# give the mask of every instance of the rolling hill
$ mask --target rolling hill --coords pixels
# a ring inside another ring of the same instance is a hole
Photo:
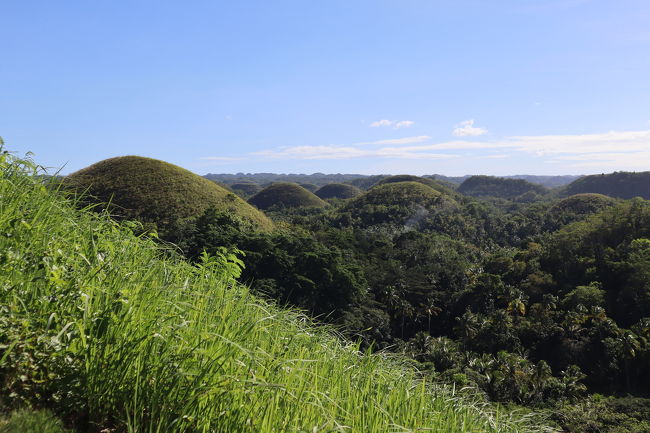
[[[68,176],[63,181],[64,188],[87,194],[87,201],[95,203],[111,203],[110,212],[120,218],[133,219],[165,226],[177,220],[198,216],[208,208],[213,207],[233,213],[263,229],[269,229],[274,225],[265,215],[235,195],[213,182],[182,168],[163,161],[137,156],[124,156],[103,160]]]
[[[582,193],[597,193],[617,198],[628,199],[639,196],[645,199],[650,199],[650,170],[643,172],[616,172],[608,174],[593,175],[585,176],[576,180],[565,187],[562,191],[562,195],[567,196]]]
[[[343,199],[349,199],[361,194],[361,190],[353,185],[337,183],[332,183],[324,186],[315,191],[315,195],[322,199],[338,198]]]
[[[287,208],[304,207],[324,207],[328,204],[311,192],[296,184],[292,183],[279,182],[268,186],[250,198],[247,202],[259,209],[266,210],[275,206]]]
[[[408,226],[415,225],[428,216],[433,210],[458,206],[454,199],[420,182],[406,181],[405,182],[387,183],[375,186],[352,200],[340,210],[342,214],[348,214],[353,221],[359,221],[361,225],[368,226],[388,223]]]
[[[541,185],[535,184],[522,179],[514,179],[480,175],[478,176],[472,176],[468,178],[458,187],[458,191],[463,194],[475,197],[494,197],[512,200],[516,200],[525,195],[545,195],[550,191]]]

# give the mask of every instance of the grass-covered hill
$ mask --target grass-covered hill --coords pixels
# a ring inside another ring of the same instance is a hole
[[[315,195],[322,199],[338,198],[343,199],[349,199],[361,194],[361,190],[353,185],[337,183],[325,185],[315,191]]]
[[[241,197],[246,199],[262,190],[263,188],[259,184],[251,182],[237,182],[229,185],[230,189]]]
[[[479,175],[481,176],[472,176],[463,181],[457,189],[463,194],[475,197],[494,197],[512,200],[532,201],[530,199],[536,196],[541,196],[546,194],[550,191],[541,185],[535,184],[522,179],[503,178],[499,177]]]
[[[627,199],[637,197],[641,197],[645,199],[650,199],[650,170],[643,172],[616,172],[607,174],[584,176],[572,182],[563,189],[562,194],[566,196],[583,193],[597,193],[606,195],[612,197]]]
[[[275,207],[285,208],[308,207],[323,207],[328,205],[313,193],[298,185],[293,183],[279,182],[268,186],[250,198],[248,202],[259,209],[266,210]]]
[[[203,213],[207,208],[212,207],[235,214],[263,229],[272,228],[272,222],[262,213],[234,194],[213,182],[180,167],[158,160],[136,156],[124,156],[103,160],[68,176],[62,181],[66,189],[72,189],[87,196],[95,203],[112,203],[111,213],[124,219],[135,219],[145,222],[155,222],[161,227],[178,220],[197,216]]]
[[[431,188],[444,194],[453,194],[453,189],[441,183],[434,179],[421,177],[412,175],[402,174],[404,175],[396,175],[387,177],[377,182],[377,185],[381,185],[393,183],[404,182],[417,182],[425,185]]]
[[[381,354],[365,355],[322,328],[315,328],[299,313],[280,309],[256,298],[233,280],[239,271],[237,259],[230,255],[205,256],[198,265],[191,265],[146,238],[134,236],[129,225],[116,224],[103,214],[79,211],[59,194],[44,188],[27,165],[11,161],[6,153],[0,157],[0,307],[0,426],[48,425],[48,433],[62,430],[30,407],[50,411],[74,432],[249,433],[302,432],[510,432],[541,431],[524,418],[493,412],[418,380],[414,372]],[[21,429],[21,433],[45,432]]]
[[[379,224],[393,224],[409,226],[416,225],[429,216],[432,211],[441,208],[454,208],[458,205],[453,199],[420,182],[407,181],[403,182],[381,184],[374,187],[353,199],[341,209],[341,213],[354,224],[359,224],[363,226],[369,226]]]

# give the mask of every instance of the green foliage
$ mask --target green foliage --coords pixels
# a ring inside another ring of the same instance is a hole
[[[174,225],[181,220],[199,215],[209,207],[214,206],[240,216],[253,222],[261,229],[270,229],[273,225],[268,218],[235,195],[214,183],[177,166],[153,159],[134,156],[124,156],[101,161],[66,177],[63,182],[64,187],[85,195],[85,202],[99,203],[103,205],[110,202],[109,212],[115,217],[126,219],[136,219],[146,223],[153,223],[163,230]]]
[[[607,174],[584,176],[574,181],[565,187],[562,191],[562,195],[570,195],[582,193],[596,193],[618,198],[629,199],[636,197],[641,197],[645,199],[650,199],[650,170],[643,172],[616,172]]]
[[[550,208],[544,225],[546,230],[553,231],[558,229],[565,225],[584,219],[590,216],[616,204],[616,200],[610,197],[600,194],[584,193],[570,196],[559,201]]]
[[[52,414],[45,410],[31,410],[23,409],[12,412],[5,420],[0,419],[0,433],[66,433],[60,422]]]
[[[436,208],[456,208],[457,204],[453,199],[445,197],[437,191],[418,182],[399,182],[375,186],[368,191],[352,200],[342,209],[343,217],[356,225],[368,226],[380,224],[394,224],[408,226],[416,226]]]
[[[260,209],[265,210],[275,207],[283,208],[306,207],[323,207],[328,205],[322,200],[311,192],[296,184],[283,182],[270,185],[250,198],[248,202]]]
[[[366,282],[354,260],[335,247],[327,247],[303,230],[287,229],[267,233],[251,230],[250,225],[243,220],[229,214],[210,209],[194,222],[189,230],[191,233],[180,243],[189,258],[197,260],[207,251],[211,253],[222,252],[228,248],[238,247],[243,253],[242,262],[245,266],[240,280],[249,282],[255,292],[276,300],[282,304],[297,306],[315,315],[340,316],[347,307],[364,294]]]
[[[572,405],[565,404],[553,409],[552,417],[564,431],[575,433],[645,433],[650,431],[650,400],[637,398],[606,398],[602,396],[596,395]]]

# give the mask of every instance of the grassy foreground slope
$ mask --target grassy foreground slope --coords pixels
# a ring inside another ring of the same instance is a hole
[[[0,285],[0,409],[25,406],[49,408],[77,431],[146,432],[418,432],[496,432],[541,431],[528,425],[527,419],[492,413],[415,379],[414,373],[382,355],[363,355],[354,345],[342,342],[325,330],[313,327],[300,313],[279,309],[254,297],[232,278],[238,273],[237,259],[227,254],[204,259],[200,266],[193,266],[160,249],[153,241],[134,236],[126,224],[118,224],[103,216],[75,210],[73,206],[29,177],[29,167],[8,162],[6,153],[0,157]]]

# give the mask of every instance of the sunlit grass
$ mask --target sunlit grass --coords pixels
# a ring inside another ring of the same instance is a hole
[[[10,162],[5,154],[0,182],[0,304],[2,311],[0,342],[0,375],[8,390],[1,397],[11,405],[46,405],[65,418],[100,428],[131,432],[428,432],[491,432],[542,431],[525,416],[500,413],[418,380],[415,373],[384,354],[361,354],[357,346],[335,337],[330,330],[315,326],[301,313],[277,308],[251,295],[246,288],[234,283],[226,257],[211,258],[196,268],[149,240],[133,236],[129,228],[88,212],[81,212],[34,180],[21,165]]]

